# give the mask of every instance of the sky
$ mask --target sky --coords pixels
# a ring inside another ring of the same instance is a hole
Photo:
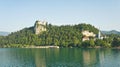
[[[33,26],[36,20],[46,21],[54,25],[72,25],[82,23],[92,24],[93,25],[101,30],[109,31],[110,30],[115,30],[120,31],[120,0],[0,0],[0,31],[13,32],[18,31],[26,27],[30,27]]]

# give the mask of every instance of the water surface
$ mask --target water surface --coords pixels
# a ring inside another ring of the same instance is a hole
[[[120,50],[118,49],[91,49],[93,48],[89,49],[73,48],[46,48],[48,49],[42,48],[33,48],[35,49],[31,48],[0,48],[0,67],[120,67]]]

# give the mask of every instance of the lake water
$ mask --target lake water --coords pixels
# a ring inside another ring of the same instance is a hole
[[[35,49],[31,48],[32,49],[28,48],[0,48],[0,67],[120,67],[120,50],[118,49],[91,49],[93,48],[89,49],[73,48],[46,48],[48,49],[42,48],[33,48]]]

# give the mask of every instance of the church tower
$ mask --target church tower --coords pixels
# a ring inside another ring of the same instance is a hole
[[[98,39],[101,39],[101,33],[99,29],[98,35]]]

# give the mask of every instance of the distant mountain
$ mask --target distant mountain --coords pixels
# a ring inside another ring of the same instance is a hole
[[[112,31],[101,31],[103,35],[104,34],[119,34],[120,36],[120,32],[115,30],[110,30]]]
[[[0,31],[0,36],[6,36],[11,33],[8,32]]]

